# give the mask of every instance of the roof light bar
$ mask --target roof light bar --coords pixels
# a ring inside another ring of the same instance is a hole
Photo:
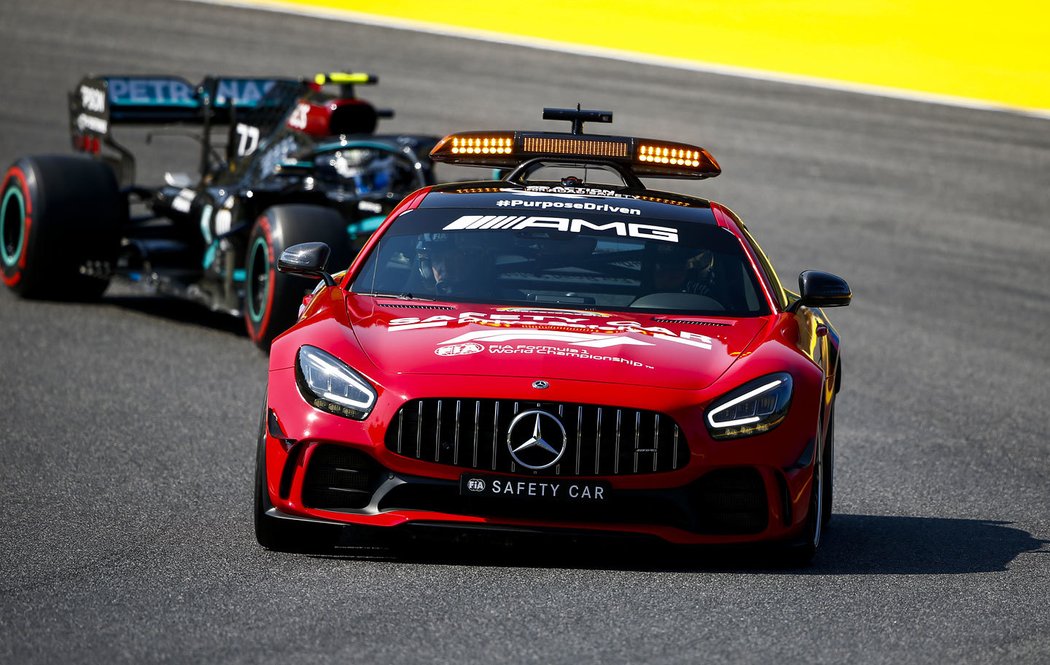
[[[718,176],[722,170],[710,153],[701,147],[677,142],[618,136],[587,135],[582,133],[583,122],[612,122],[612,112],[577,109],[560,109],[546,108],[543,118],[573,122],[572,132],[475,131],[447,135],[430,153],[432,161],[495,168],[515,168],[531,160],[556,159],[561,162],[598,163],[613,164],[622,171],[629,171],[636,177],[681,178],[700,179]]]
[[[436,162],[493,168],[513,168],[529,160],[548,158],[561,161],[600,162],[612,162],[628,169],[640,177],[681,178],[702,179],[716,176],[722,171],[714,158],[703,148],[686,144],[629,137],[579,135],[558,133],[497,131],[499,132],[467,132],[448,135],[431,151],[430,158]]]

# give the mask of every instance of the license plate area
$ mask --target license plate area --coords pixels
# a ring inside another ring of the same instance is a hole
[[[611,489],[608,483],[602,481],[555,478],[515,477],[471,473],[461,475],[460,484],[460,495],[479,499],[523,503],[581,504],[586,505],[603,504],[611,499]]]

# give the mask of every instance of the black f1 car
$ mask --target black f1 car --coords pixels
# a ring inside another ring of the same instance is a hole
[[[71,138],[78,155],[23,157],[8,168],[0,192],[0,275],[6,285],[25,298],[86,299],[101,297],[112,277],[126,279],[158,292],[200,302],[212,309],[244,317],[250,338],[263,349],[295,320],[304,293],[314,286],[309,280],[277,272],[275,262],[285,248],[306,241],[323,241],[333,249],[333,265],[348,265],[365,240],[403,196],[435,181],[428,155],[438,136],[375,134],[378,119],[394,115],[354,96],[354,85],[377,83],[373,74],[330,73],[310,79],[206,77],[198,86],[178,77],[105,76],[84,78],[69,96]],[[136,183],[136,162],[130,150],[116,140],[112,130],[115,125],[166,126],[159,132],[188,131],[200,144],[199,173],[165,173],[163,186],[147,187]]]

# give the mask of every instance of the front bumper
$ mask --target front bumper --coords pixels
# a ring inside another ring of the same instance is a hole
[[[687,460],[668,471],[622,475],[525,472],[506,473],[496,467],[471,469],[413,454],[399,454],[385,443],[386,428],[409,395],[382,395],[368,421],[354,421],[318,411],[306,404],[283,370],[271,373],[265,440],[266,491],[276,514],[339,524],[386,528],[426,525],[444,525],[466,529],[498,529],[604,533],[654,537],[673,544],[728,544],[794,540],[803,530],[810,499],[818,402],[797,394],[792,408],[796,416],[769,433],[732,443],[709,442],[701,421],[682,409],[666,408],[668,397],[654,389],[631,397],[638,407],[670,413],[683,427],[682,435],[691,442],[685,453]],[[600,500],[559,501],[528,494],[528,483],[547,486],[579,484],[606,488]],[[461,480],[474,472],[502,482],[525,483],[524,491],[498,497],[472,495]],[[449,386],[436,382],[431,387],[416,382],[413,397],[440,396]],[[494,380],[488,381],[493,394],[510,392]]]
[[[298,442],[288,449],[278,440],[267,435],[267,478],[277,477],[278,483],[268,482],[268,498],[278,516],[337,524],[386,527],[420,524],[538,530],[609,532],[651,536],[676,544],[742,543],[790,539],[797,533],[808,501],[809,466],[787,471],[770,467],[742,466],[710,469],[684,485],[663,486],[665,473],[647,477],[650,487],[616,487],[616,478],[577,478],[511,475],[486,475],[487,479],[509,484],[513,493],[505,496],[477,496],[463,489],[461,481],[401,473],[382,465],[361,448],[331,443]],[[550,497],[550,487],[558,488],[558,497]]]

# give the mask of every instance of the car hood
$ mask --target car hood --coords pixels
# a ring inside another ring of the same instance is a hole
[[[731,318],[588,311],[582,310],[405,302],[350,295],[347,300],[349,321],[363,351],[382,372],[393,374],[442,374],[462,376],[493,376],[592,381],[630,385],[699,390],[708,387],[744,353],[768,321],[769,317]]]

